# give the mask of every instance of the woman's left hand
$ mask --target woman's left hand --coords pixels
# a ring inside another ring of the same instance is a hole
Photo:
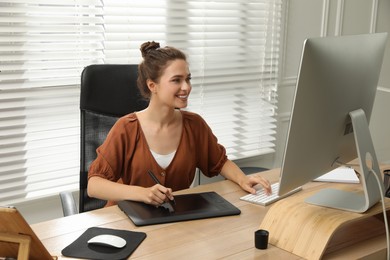
[[[243,190],[244,190],[252,194],[254,194],[256,193],[256,189],[253,187],[259,184],[263,187],[266,193],[266,194],[270,195],[272,193],[271,189],[271,185],[269,181],[263,177],[258,174],[252,174],[254,175],[249,175],[244,177],[239,184]]]

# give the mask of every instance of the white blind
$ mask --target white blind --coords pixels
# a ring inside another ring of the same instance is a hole
[[[103,62],[103,31],[102,2],[92,0],[63,0],[59,1],[41,0],[13,0],[9,1],[0,1],[0,149],[0,205],[11,204],[57,193],[61,190],[78,189],[79,163],[79,86],[81,69],[87,64]]]
[[[221,143],[226,147],[230,159],[237,159],[274,152],[275,116],[278,60],[281,13],[281,0],[249,0],[185,1],[111,1],[104,1],[105,36],[105,63],[139,63],[141,59],[139,47],[142,42],[155,40],[163,45],[170,45],[182,49],[189,57],[193,88],[188,109],[202,115],[209,124]]]
[[[95,63],[125,63],[136,64],[141,61],[140,44],[146,41],[158,41],[162,44],[178,47],[188,54],[192,76],[193,89],[188,109],[201,114],[209,124],[220,141],[227,149],[230,160],[274,152],[274,144],[276,93],[276,81],[278,61],[281,0],[182,1],[144,0],[119,1],[87,0],[16,0],[0,1],[0,199],[0,205],[7,205],[54,194],[64,190],[78,189],[79,171],[79,86],[81,70],[87,65]]]

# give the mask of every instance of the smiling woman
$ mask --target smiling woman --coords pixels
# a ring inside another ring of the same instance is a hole
[[[270,183],[259,175],[248,176],[243,173],[238,166],[227,158],[225,147],[220,144],[208,125],[198,114],[180,110],[187,106],[187,98],[190,94],[191,90],[189,67],[184,53],[173,47],[160,47],[159,43],[147,42],[141,45],[141,49],[143,60],[139,66],[137,85],[142,91],[144,97],[150,100],[147,109],[126,115],[118,120],[109,133],[105,142],[97,150],[97,158],[89,167],[88,196],[115,202],[125,200],[139,201],[157,206],[168,200],[173,200],[172,191],[189,188],[195,176],[195,172],[198,167],[205,176],[211,177],[219,174],[237,184],[245,191],[255,193],[253,186],[260,184],[264,186],[266,191],[270,192]],[[158,173],[154,181],[145,174],[147,172]],[[168,156],[172,161],[166,163]]]
[[[0,1],[1,46],[0,101],[0,202],[6,206],[29,200],[56,195],[61,191],[78,189],[79,171],[80,124],[79,111],[80,74],[85,66],[98,63],[138,64],[140,60],[139,44],[152,39],[182,49],[187,53],[191,71],[192,94],[188,97],[180,94],[176,97],[187,103],[187,110],[200,114],[211,127],[231,159],[236,159],[274,152],[276,85],[282,0],[224,1],[188,1],[134,0],[130,1],[74,0],[53,1],[41,0],[20,0],[16,1]]]

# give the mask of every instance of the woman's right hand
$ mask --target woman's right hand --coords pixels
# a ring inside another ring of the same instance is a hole
[[[127,185],[122,183],[114,182],[108,180],[100,177],[95,176],[90,178],[88,184],[88,196],[104,200],[113,201],[129,200],[138,201],[157,206],[159,206],[169,199],[173,200],[172,190],[161,185],[157,184],[151,187],[145,188],[146,187]]]
[[[143,196],[144,200],[143,202],[147,204],[150,204],[155,206],[159,206],[165,202],[169,200],[173,200],[172,189],[168,188],[165,187],[159,184],[157,184],[153,186],[148,188],[144,188],[145,192]]]

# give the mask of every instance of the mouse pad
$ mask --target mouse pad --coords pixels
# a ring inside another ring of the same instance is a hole
[[[141,243],[145,238],[146,234],[142,232],[137,232],[125,230],[110,229],[106,228],[92,227],[87,229],[83,234],[72,243],[66,247],[61,252],[63,256],[88,259],[110,260],[125,259],[129,257]],[[126,246],[122,248],[115,248],[104,246],[94,245],[90,245],[86,242],[93,237],[102,234],[106,234],[115,235],[120,237],[126,240]]]
[[[117,203],[119,207],[132,221],[136,226],[140,226],[153,224],[157,224],[189,220],[232,215],[237,215],[241,213],[240,210],[215,192],[203,192],[201,193],[195,193],[179,195],[174,196],[176,203],[173,207],[175,211],[170,214],[169,210],[161,207],[157,208],[151,205],[134,201],[121,201]]]

